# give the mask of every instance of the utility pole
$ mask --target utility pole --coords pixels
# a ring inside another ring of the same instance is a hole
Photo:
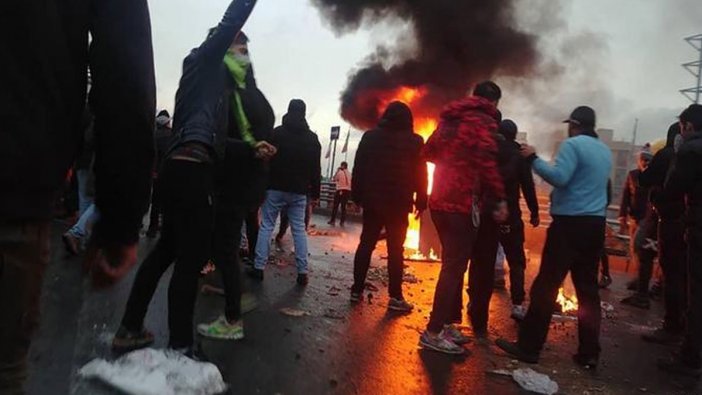
[[[679,91],[694,103],[699,104],[702,92],[702,34],[688,37],[684,40],[698,51],[698,60],[681,65],[696,78],[696,86],[691,88],[684,89]]]

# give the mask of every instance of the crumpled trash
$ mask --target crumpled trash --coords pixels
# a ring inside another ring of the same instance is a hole
[[[607,312],[613,312],[615,308],[614,307],[613,305],[607,302],[603,301],[601,303],[601,307],[602,311]]]
[[[502,369],[489,371],[489,373],[504,376],[512,377],[512,379],[524,389],[538,394],[553,395],[557,393],[559,389],[558,384],[547,375],[539,373],[529,368],[522,368],[511,371]]]
[[[309,312],[293,308],[286,307],[280,309],[279,312],[285,315],[295,317],[299,317],[308,316],[312,315]]]
[[[559,388],[558,384],[547,375],[539,373],[529,368],[520,368],[522,369],[517,369],[512,372],[512,377],[523,389],[534,392],[539,394],[550,395],[556,394],[558,392]]]
[[[170,350],[143,349],[129,353],[112,362],[101,359],[95,359],[81,368],[78,373],[81,378],[99,380],[118,390],[130,395],[209,395],[218,394],[226,391],[227,387],[218,368],[213,364],[194,361],[177,352]]]

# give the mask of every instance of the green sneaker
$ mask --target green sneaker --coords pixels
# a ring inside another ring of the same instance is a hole
[[[207,338],[222,340],[240,340],[244,338],[243,320],[232,324],[228,322],[224,316],[220,316],[218,319],[211,323],[207,323],[198,325],[197,330],[199,334]]]

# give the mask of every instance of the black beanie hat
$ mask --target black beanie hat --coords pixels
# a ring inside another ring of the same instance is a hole
[[[515,141],[518,131],[518,127],[513,121],[509,119],[504,119],[500,124],[498,130],[499,133],[504,136],[506,140],[511,141]]]

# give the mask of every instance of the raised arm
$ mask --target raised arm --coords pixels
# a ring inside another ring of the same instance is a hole
[[[221,62],[236,35],[242,28],[249,17],[257,1],[255,0],[233,0],[230,4],[225,13],[223,18],[214,31],[201,45],[198,49],[198,55],[207,60]]]

